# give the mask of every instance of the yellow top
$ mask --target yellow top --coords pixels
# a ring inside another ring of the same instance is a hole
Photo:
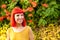
[[[7,34],[8,32],[10,36],[10,40],[29,40],[29,33],[30,27],[28,26],[26,26],[26,28],[20,32],[14,32],[12,28],[10,27],[7,32]]]

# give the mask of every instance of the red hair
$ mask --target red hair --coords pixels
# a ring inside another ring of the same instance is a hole
[[[18,7],[16,7],[12,10],[11,17],[11,21],[10,22],[12,27],[16,27],[16,23],[14,17],[15,14],[20,13],[24,13],[24,11]],[[25,28],[26,24],[26,20],[24,19],[22,24]]]

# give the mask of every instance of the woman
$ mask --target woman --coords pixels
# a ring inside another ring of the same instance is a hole
[[[11,15],[11,19],[10,24],[11,22],[11,26],[7,31],[7,40],[34,40],[34,36],[32,30],[29,26],[26,25],[26,21],[24,17],[24,11],[18,7],[15,7],[12,11]]]

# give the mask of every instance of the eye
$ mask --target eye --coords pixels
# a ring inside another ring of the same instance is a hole
[[[20,15],[15,15],[18,16]]]
[[[20,15],[23,16],[25,15]]]

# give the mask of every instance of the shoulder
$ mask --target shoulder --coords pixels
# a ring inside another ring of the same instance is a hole
[[[31,29],[31,27],[29,26],[25,26],[29,29]]]
[[[29,26],[27,26],[27,29],[30,31],[32,31],[32,28]]]

